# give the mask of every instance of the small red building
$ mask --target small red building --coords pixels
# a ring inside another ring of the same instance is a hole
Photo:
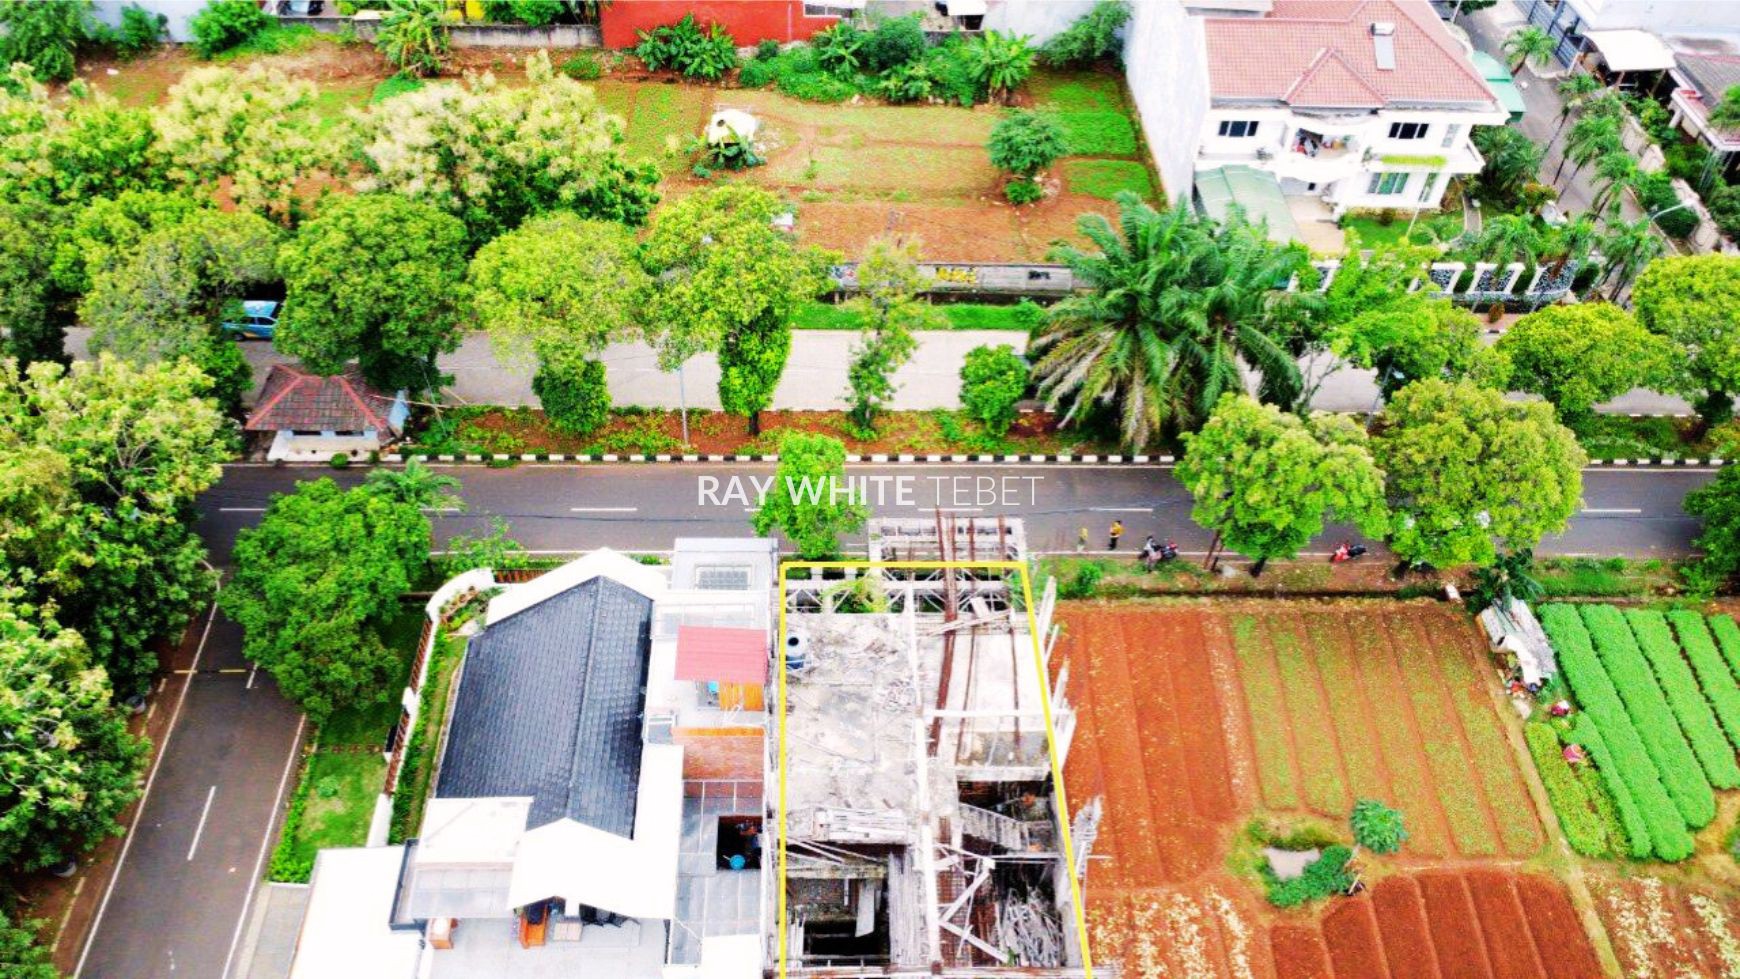
[[[750,46],[767,39],[783,42],[804,40],[834,24],[845,13],[862,5],[862,0],[830,0],[820,3],[806,3],[801,0],[665,0],[621,0],[603,7],[599,15],[604,47],[615,49],[632,47],[638,42],[637,32],[676,22],[691,13],[701,25],[720,24],[730,33],[739,46]]]

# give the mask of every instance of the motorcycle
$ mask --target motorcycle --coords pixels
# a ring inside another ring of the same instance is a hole
[[[1330,557],[1330,563],[1335,564],[1343,563],[1366,555],[1368,551],[1366,545],[1344,541],[1332,553]]]

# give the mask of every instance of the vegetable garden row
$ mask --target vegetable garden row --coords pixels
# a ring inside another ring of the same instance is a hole
[[[1711,823],[1717,812],[1715,790],[1740,788],[1740,764],[1735,760],[1740,737],[1740,627],[1725,614],[1707,618],[1693,611],[1622,610],[1609,605],[1548,605],[1540,617],[1557,654],[1560,670],[1582,712],[1568,725],[1529,724],[1526,739],[1572,848],[1590,857],[1619,852],[1638,859],[1684,860],[1694,852],[1692,832]],[[1560,741],[1581,745],[1595,761],[1595,775],[1567,767],[1560,755]]]

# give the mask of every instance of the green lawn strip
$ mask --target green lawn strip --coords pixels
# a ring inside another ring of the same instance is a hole
[[[1499,725],[1499,719],[1468,654],[1463,634],[1459,631],[1436,649],[1436,658],[1473,753],[1473,758],[1495,816],[1505,852],[1517,857],[1529,857],[1539,852],[1545,841],[1539,827],[1539,819],[1520,777],[1514,752]]]
[[[1599,738],[1580,742],[1591,748],[1623,813],[1630,798],[1638,816],[1624,816],[1629,833],[1640,825],[1645,827],[1656,856],[1673,862],[1691,856],[1694,846],[1685,821],[1663,783],[1661,775],[1600,657],[1596,654],[1590,634],[1575,606],[1551,604],[1542,607],[1540,619],[1553,645],[1560,669]]]
[[[438,741],[448,706],[452,682],[463,655],[465,640],[444,632],[438,635],[426,667],[417,721],[405,750],[393,803],[389,843],[400,843],[419,833],[423,810],[437,760]]]
[[[1029,80],[1029,88],[1037,105],[1043,108],[1062,110],[1113,110],[1125,108],[1126,104],[1117,80],[1114,76],[1087,72],[1056,72],[1040,70],[1034,73]]]
[[[1672,625],[1680,646],[1696,674],[1701,688],[1732,745],[1740,747],[1740,687],[1718,649],[1703,616],[1695,611],[1680,609],[1667,612],[1667,619]]]
[[[1550,801],[1570,845],[1575,852],[1590,857],[1606,857],[1612,852],[1606,827],[1576,772],[1563,757],[1563,746],[1554,728],[1546,723],[1536,721],[1524,724],[1524,735],[1532,758],[1538,770]]]
[[[1064,111],[1050,113],[1062,128],[1069,155],[1099,157],[1133,157],[1137,150],[1137,138],[1134,123],[1124,111]]]
[[[1154,186],[1147,167],[1138,162],[1125,160],[1069,159],[1062,162],[1063,175],[1067,191],[1108,200],[1125,191],[1132,191],[1148,201],[1156,197]]]
[[[395,74],[375,85],[369,99],[370,104],[378,103],[399,95],[420,90],[425,86],[424,80],[413,75]]]
[[[1443,681],[1438,667],[1433,663],[1432,644],[1414,629],[1416,624],[1396,616],[1389,622],[1402,628],[1393,632],[1398,642],[1403,676],[1438,796],[1445,811],[1457,850],[1465,856],[1496,856],[1500,850],[1493,823],[1487,816],[1479,779],[1459,731],[1459,725],[1440,687]]]
[[[1724,614],[1709,616],[1708,625],[1732,673],[1740,678],[1740,627],[1731,616]]]
[[[1715,795],[1651,668],[1637,644],[1622,612],[1614,606],[1583,606],[1581,613],[1597,652],[1667,790],[1688,826],[1694,830],[1707,825],[1716,813]]]
[[[1607,838],[1614,849],[1634,859],[1643,860],[1658,852],[1652,840],[1652,827],[1649,819],[1632,793],[1632,789],[1594,719],[1588,712],[1580,712],[1573,723],[1569,741],[1585,748],[1592,762],[1596,780],[1591,780],[1589,767],[1577,773],[1588,797],[1606,822]],[[1676,853],[1681,845],[1688,849],[1693,845],[1681,822],[1678,832],[1685,837],[1684,843],[1674,842]]]
[[[1398,805],[1385,784],[1383,764],[1375,735],[1363,714],[1364,687],[1353,659],[1352,649],[1356,645],[1339,625],[1340,617],[1307,614],[1303,623],[1313,662],[1329,695],[1329,716],[1333,723],[1354,798],[1374,799],[1392,806]]]
[[[1691,669],[1684,658],[1665,617],[1658,611],[1633,609],[1624,614],[1667,699],[1670,708],[1713,788],[1727,789],[1740,786],[1740,765],[1736,764],[1734,747],[1724,734]]]
[[[1231,623],[1235,654],[1240,666],[1238,673],[1245,696],[1257,761],[1257,773],[1263,800],[1268,808],[1291,811],[1299,805],[1286,724],[1285,699],[1280,678],[1270,653],[1263,629],[1254,616],[1240,614],[1232,617]]]
[[[1378,219],[1364,216],[1346,216],[1341,221],[1341,227],[1346,231],[1357,233],[1362,249],[1401,244],[1408,238],[1408,217],[1404,215],[1386,225]]]
[[[1374,621],[1382,628],[1372,632],[1368,647],[1362,651],[1369,660],[1363,678],[1375,724],[1384,736],[1380,745],[1399,803],[1399,808],[1409,817],[1409,851],[1439,857],[1452,855],[1449,823],[1416,815],[1447,808],[1437,797],[1428,761],[1411,732],[1416,726],[1406,694],[1407,687],[1396,662],[1407,654],[1390,626],[1396,619],[1387,615]]]
[[[945,317],[945,330],[1007,330],[1027,335],[1043,315],[1043,309],[1036,304],[1028,302],[1009,305],[970,303],[938,303],[934,305]],[[816,330],[859,330],[862,326],[862,318],[855,310],[842,304],[814,301],[801,305],[793,316],[793,329]],[[1012,344],[1021,338],[1011,338]]]
[[[1270,617],[1269,632],[1278,667],[1302,774],[1304,802],[1307,807],[1325,815],[1341,817],[1350,811],[1352,801],[1343,777],[1328,704],[1321,691],[1319,679],[1299,638],[1296,621],[1289,617]]]

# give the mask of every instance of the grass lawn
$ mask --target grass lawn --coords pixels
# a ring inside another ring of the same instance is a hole
[[[1131,119],[1123,110],[1110,111],[1079,111],[1059,112],[1052,114],[1063,130],[1070,155],[1098,157],[1109,156],[1133,156],[1137,150],[1136,132]]]
[[[1147,167],[1137,161],[1127,160],[1071,159],[1062,163],[1065,188],[1069,192],[1110,200],[1123,191],[1132,191],[1149,200],[1156,198],[1155,188]]]
[[[438,636],[427,667],[427,674],[421,693],[421,707],[415,729],[411,732],[394,796],[389,842],[400,843],[418,832],[427,795],[431,788],[440,732],[445,719],[452,683],[465,648],[465,640],[443,632]]]
[[[1344,217],[1341,221],[1341,227],[1346,231],[1358,234],[1362,247],[1368,248],[1401,244],[1407,236],[1409,214],[1398,214],[1396,219],[1387,225],[1374,217],[1356,216]]]
[[[945,330],[1008,330],[1029,333],[1042,314],[1041,306],[1028,302],[1012,305],[961,303],[936,304],[946,318]],[[853,310],[843,305],[811,301],[798,309],[792,326],[796,329],[821,330],[858,330],[863,324]]]

